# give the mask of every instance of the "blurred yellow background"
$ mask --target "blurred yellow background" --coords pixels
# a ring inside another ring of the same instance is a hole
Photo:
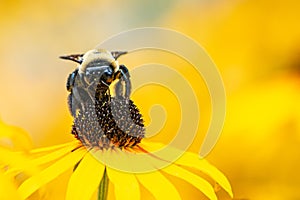
[[[0,6],[0,66],[0,116],[3,121],[21,127],[30,133],[36,147],[58,144],[73,139],[70,130],[72,122],[67,105],[67,92],[65,88],[66,77],[74,70],[76,65],[57,59],[62,54],[86,52],[113,34],[136,27],[156,26],[174,29],[194,39],[204,47],[217,65],[223,78],[227,97],[227,114],[223,131],[221,137],[213,151],[209,155],[207,159],[224,172],[232,184],[236,199],[278,199],[293,200],[300,199],[299,191],[300,185],[300,157],[299,153],[300,143],[300,28],[299,24],[300,14],[300,2],[296,0],[262,0],[237,0],[227,1],[223,0],[151,1],[144,2],[136,0],[128,1],[65,0],[61,1],[54,0],[36,1],[15,0],[15,1],[2,0]],[[209,104],[209,99],[206,95],[200,105],[204,113],[201,119],[205,122],[190,150],[199,152],[210,110],[205,108],[205,103]],[[149,120],[146,112],[148,102],[155,101],[154,97],[147,100],[137,93],[134,100],[145,115],[146,125]],[[167,125],[164,132],[171,132],[179,126],[174,122],[174,126]],[[171,136],[159,135],[157,140],[161,141]],[[202,89],[206,86],[200,86],[196,96],[201,96]],[[168,121],[172,119],[177,120],[176,115],[170,115]]]

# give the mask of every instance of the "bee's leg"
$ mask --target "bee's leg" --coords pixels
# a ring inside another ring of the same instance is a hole
[[[74,118],[79,113],[77,112],[84,113],[86,109],[86,105],[91,104],[89,103],[94,103],[94,99],[90,92],[92,92],[88,89],[88,85],[83,75],[75,71],[76,73],[74,76],[74,72],[69,76],[67,84],[67,89],[71,92],[68,98],[68,102],[71,114]]]
[[[120,65],[120,70],[119,68],[120,73],[118,82],[116,83],[115,88],[116,97],[119,97],[124,96],[125,98],[129,98],[131,93],[131,86],[130,75],[126,66],[122,65]],[[125,92],[124,90],[125,87]]]
[[[109,68],[110,69],[106,69],[100,78],[100,82],[97,84],[96,91],[96,99],[100,100],[104,97],[109,97],[110,99],[110,94],[109,87],[113,80],[113,70]]]
[[[79,95],[78,88],[78,77],[79,77],[78,73],[78,69],[75,70],[75,71],[70,74],[69,75],[67,81],[66,87],[67,89],[70,93],[68,96],[68,100],[69,110],[72,116],[75,117],[76,117],[76,112],[81,109],[82,110],[84,109],[80,102],[82,101],[82,97]]]
[[[115,93],[116,97],[120,97],[123,96],[123,85],[121,81],[122,80],[118,80],[118,81],[115,85]]]
[[[129,71],[128,71],[127,67],[126,67],[123,65],[121,65],[120,68],[123,72],[121,72],[125,83],[125,97],[128,98],[130,97],[132,88],[130,77]]]
[[[74,87],[72,91],[71,103],[72,103],[71,106],[72,109],[71,110],[73,116],[77,116],[76,115],[78,111],[81,113],[86,111],[86,105],[93,103],[95,102],[87,90],[79,87]]]

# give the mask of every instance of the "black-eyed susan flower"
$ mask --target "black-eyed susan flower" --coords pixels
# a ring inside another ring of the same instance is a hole
[[[97,103],[96,110],[100,112],[98,118],[92,118],[88,115],[80,114],[75,118],[73,128],[73,133],[78,140],[76,141],[56,146],[32,150],[32,160],[22,168],[27,168],[30,166],[46,166],[39,172],[26,179],[18,188],[18,193],[22,199],[28,198],[37,190],[58,177],[67,170],[74,169],[67,184],[66,200],[92,199],[98,191],[98,199],[105,199],[107,191],[108,182],[112,183],[114,190],[114,195],[116,199],[144,199],[139,188],[143,187],[151,193],[155,199],[182,199],[178,189],[179,185],[174,185],[168,178],[168,176],[173,176],[183,180],[199,190],[207,197],[214,200],[217,198],[214,188],[214,184],[218,184],[232,197],[231,187],[225,176],[219,171],[205,160],[200,158],[195,154],[187,152],[174,162],[168,159],[164,156],[160,157],[155,153],[166,146],[162,144],[149,142],[144,139],[137,137],[134,140],[131,135],[125,133],[115,127],[117,122],[110,121],[112,115],[111,110],[107,105],[113,104],[124,105],[124,99],[107,98]],[[95,122],[103,121],[105,121],[106,128],[113,133],[111,138],[99,138],[99,134],[93,134],[98,132]],[[131,100],[129,104],[130,110],[130,114],[133,120],[142,123],[141,115],[136,107]],[[175,155],[179,150],[171,147],[167,147],[167,153]],[[135,127],[132,131],[137,131],[136,136],[142,136],[144,129]],[[211,180],[207,180],[194,171],[201,172],[209,176]],[[126,128],[126,120],[122,118],[122,108],[119,108],[119,115]],[[85,113],[91,113],[93,110],[89,110]]]
[[[56,146],[32,150],[27,154],[32,158],[23,165],[9,168],[7,173],[18,175],[20,173],[29,171],[18,186],[17,193],[23,200],[29,198],[42,188],[54,180],[59,178],[62,173],[72,169],[72,173],[68,181],[65,199],[70,200],[92,199],[98,192],[97,198],[103,200],[107,199],[108,187],[109,183],[113,186],[115,200],[135,200],[144,199],[141,188],[148,190],[156,200],[175,199],[182,199],[177,185],[173,184],[169,176],[181,179],[199,190],[208,198],[214,200],[218,199],[213,186],[220,185],[232,198],[231,186],[223,174],[203,159],[192,153],[185,153],[177,149],[157,143],[148,142],[144,139],[145,133],[144,122],[138,108],[129,97],[131,85],[127,68],[117,63],[116,58],[125,52],[117,52],[111,53],[104,50],[92,50],[85,54],[71,55],[64,58],[79,62],[79,67],[68,78],[67,88],[70,92],[69,99],[70,111],[74,118],[72,133],[77,140],[72,142]],[[110,82],[119,79],[116,84],[114,97],[110,96],[109,88]],[[206,175],[206,179],[199,175],[200,172]]]

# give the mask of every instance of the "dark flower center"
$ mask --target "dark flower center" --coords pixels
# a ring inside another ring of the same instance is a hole
[[[144,122],[138,108],[133,102],[132,100],[122,97],[110,97],[110,95],[106,95],[100,100],[96,100],[95,103],[87,103],[84,110],[78,113],[74,120],[72,131],[75,137],[81,141],[83,145],[94,148],[107,149],[117,147],[122,148],[133,147],[139,143],[145,134]]]

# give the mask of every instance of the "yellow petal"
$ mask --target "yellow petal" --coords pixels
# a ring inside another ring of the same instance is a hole
[[[23,154],[22,153],[14,152],[11,151],[3,148],[0,148],[0,165],[2,164],[6,166],[7,164],[9,167],[9,168],[5,173],[5,174],[9,174],[23,168],[23,166],[27,165],[28,162],[29,164],[30,159]],[[31,174],[37,173],[38,171],[39,170],[35,167],[37,166],[32,166],[26,170],[26,173]]]
[[[99,186],[101,180],[103,175],[104,169],[104,165],[97,160],[89,153],[87,153],[81,161],[75,171],[72,175],[69,181],[68,186],[66,197],[66,200],[86,200],[91,199],[92,196]]]
[[[62,158],[58,161],[52,165],[51,165],[39,173],[29,178],[22,183],[18,189],[18,192],[22,198],[23,199],[25,199],[45,184],[46,184],[51,181],[64,172],[69,169],[73,167],[82,157],[86,151],[85,149],[79,149]]]
[[[14,184],[12,179],[11,178],[4,175],[1,169],[0,170],[0,199],[6,200],[7,199],[19,200],[20,198],[17,193],[16,190],[16,188]]]
[[[30,151],[31,154],[40,153],[47,153],[48,151],[52,151],[63,147],[70,146],[80,146],[80,142],[76,140],[77,141],[73,141],[71,142],[58,145],[46,147],[34,149]]]
[[[43,156],[39,157],[36,158],[31,161],[30,160],[30,164],[37,165],[41,165],[55,160],[63,156],[68,153],[69,153],[74,149],[78,147],[78,143],[68,143],[69,145],[60,149],[56,150],[51,153],[49,153]]]
[[[189,152],[186,152],[182,154],[182,155],[179,159],[175,161],[175,163],[181,165],[191,167],[200,171],[206,174],[216,181],[232,198],[233,196],[231,186],[228,180],[225,176],[225,175],[203,158],[201,159],[197,154]],[[162,156],[165,160],[169,160],[167,158],[172,156],[173,155],[180,155],[182,151],[179,150],[169,146],[160,143],[156,143],[145,141],[141,141],[143,142],[139,145],[143,148],[149,151],[154,152],[158,150],[163,148],[167,148],[168,149],[167,153],[168,153],[166,156],[162,155]],[[168,161],[172,162],[172,159]]]
[[[109,181],[113,183],[115,191],[116,200],[140,200],[140,193],[139,184],[136,179],[136,177],[132,174],[127,173],[118,171],[111,168],[107,167],[107,172],[109,180]]]
[[[223,173],[219,171],[219,170],[204,159],[202,159],[196,154],[188,152],[186,152],[182,157],[178,159],[175,163],[178,164],[185,166],[191,167],[195,169],[199,170],[206,174],[216,181],[233,199],[233,195],[230,183],[229,182]]]
[[[169,180],[163,176],[160,172],[156,171],[156,172],[147,173],[143,174],[136,174],[136,176],[139,182],[151,193],[152,193],[155,198],[155,199],[160,200],[170,199],[175,200],[180,200],[181,198],[178,192],[175,187],[171,184]]]
[[[8,164],[14,166],[21,166],[27,162],[29,160],[21,154],[15,153],[4,148],[0,148],[0,164]]]
[[[171,165],[167,167],[162,169],[161,170],[173,176],[175,176],[184,180],[190,183],[191,184],[204,194],[210,199],[213,200],[217,200],[213,187],[204,179],[186,170],[175,165]]]
[[[150,142],[146,140],[148,139],[143,139],[139,145],[140,146],[144,149],[150,152],[153,152],[165,147],[166,147],[166,145],[161,143],[154,142]]]
[[[74,149],[78,147],[78,143],[74,143],[70,145],[60,149],[53,152],[34,159],[28,160],[21,165],[15,166],[14,168],[10,168],[7,172],[8,174],[11,173],[15,173],[19,171],[28,171],[26,172],[33,171],[31,170],[39,165],[45,164],[49,162],[53,161],[69,153]]]

